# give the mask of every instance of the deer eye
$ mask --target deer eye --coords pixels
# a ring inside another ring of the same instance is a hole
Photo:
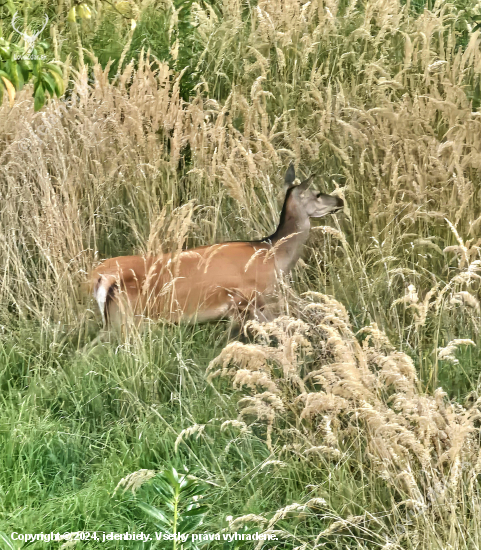
[[[317,192],[319,193],[316,193],[316,198],[320,198],[320,197],[322,193],[321,192]]]

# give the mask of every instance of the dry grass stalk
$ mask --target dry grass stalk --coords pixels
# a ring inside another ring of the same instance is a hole
[[[137,471],[130,474],[124,478],[121,479],[113,491],[114,496],[119,489],[123,489],[123,492],[130,490],[135,494],[138,489],[146,482],[153,478],[157,472],[153,470],[143,469]]]
[[[195,424],[181,431],[178,436],[175,442],[174,448],[176,453],[181,442],[183,442],[185,438],[191,437],[192,435],[196,435],[196,440],[204,433],[205,425]]]
[[[272,451],[285,439],[291,440],[296,431],[288,430],[284,435],[281,425],[304,427],[304,435],[296,446],[296,457],[300,446],[305,457],[320,454],[331,460],[338,460],[351,439],[361,437],[366,447],[365,458],[373,472],[388,482],[399,495],[415,502],[417,507],[428,510],[430,517],[446,518],[458,505],[457,496],[479,466],[481,447],[475,431],[475,424],[481,417],[481,400],[477,400],[469,410],[446,401],[446,394],[439,388],[432,397],[420,392],[413,361],[404,353],[394,350],[385,336],[374,324],[360,332],[369,333],[362,346],[358,343],[347,320],[344,308],[331,298],[311,293],[309,297],[320,301],[304,301],[300,310],[302,321],[286,318],[258,327],[256,344],[227,346],[209,367],[208,371],[230,379],[238,388],[239,373],[249,372],[249,362],[252,357],[252,369],[269,377],[270,392],[257,393],[256,384],[244,384],[250,389],[250,396],[239,400],[240,417],[244,419],[252,414],[257,421],[266,423],[268,444]],[[458,344],[474,344],[469,340],[456,340],[439,352],[439,358],[449,359]],[[295,353],[287,352],[297,331],[299,344]],[[270,347],[268,336],[276,334],[277,347]],[[327,535],[342,526],[341,522],[330,527],[322,536]],[[303,384],[291,384],[295,375]],[[411,301],[415,293],[411,288]]]

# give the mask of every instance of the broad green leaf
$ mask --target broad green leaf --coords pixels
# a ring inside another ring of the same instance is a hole
[[[202,505],[195,508],[193,508],[187,511],[182,514],[182,517],[186,517],[197,516],[203,514],[204,514],[209,510],[209,506],[205,505]]]
[[[24,60],[20,60],[18,63],[18,67],[20,71],[22,74],[24,82],[28,82],[30,76],[31,68],[29,64]]]
[[[48,63],[44,66],[46,66],[48,70],[58,74],[59,76],[63,77],[62,69],[57,65],[54,63]]]
[[[164,499],[162,502],[162,505],[166,507],[166,508],[172,512],[174,512],[175,508],[175,506],[173,502],[169,500]]]
[[[158,521],[168,526],[172,525],[162,511],[157,508],[152,506],[149,504],[142,502],[138,503],[138,505],[142,510]]]
[[[11,59],[9,59],[5,64],[5,69],[8,74],[8,78],[12,83],[16,90],[17,88],[18,90],[18,84],[17,63]]]
[[[18,84],[17,88],[19,91],[23,89],[25,82],[24,80],[23,73],[19,64],[16,64],[16,68]]]
[[[178,525],[178,531],[184,533],[189,533],[193,531],[200,525],[203,523],[203,516],[196,516],[194,517],[189,517],[181,521]]]
[[[43,106],[45,102],[45,93],[44,88],[42,83],[40,82],[37,87],[35,94],[34,106],[34,110],[36,111],[40,110]]]
[[[53,71],[49,68],[50,74],[51,74],[55,81],[56,86],[55,86],[57,97],[61,97],[64,94],[65,90],[64,82],[62,77],[58,75],[58,73]]]
[[[156,491],[160,494],[166,498],[171,498],[175,493],[175,491],[171,484],[167,482],[167,480],[160,474],[154,478],[153,482],[153,486]]]
[[[44,86],[51,95],[52,97],[55,93],[56,87],[56,83],[53,77],[48,73],[44,71],[42,74],[42,80],[44,84]]]
[[[67,20],[71,22],[75,22],[76,20],[76,9],[75,5],[73,6],[72,6],[68,13],[67,18]]]
[[[13,62],[11,62],[11,66],[9,72],[10,76],[10,80],[12,83],[15,89],[18,90],[20,82],[19,81],[19,77],[17,67],[17,63]]]
[[[163,475],[169,482],[173,487],[178,487],[179,485],[179,479],[177,471],[173,467],[172,470],[164,470]]]
[[[49,70],[56,73],[63,78],[63,73],[60,67],[57,65],[53,63],[47,63],[46,66]]]
[[[200,495],[204,493],[206,489],[204,485],[198,484],[196,484],[192,486],[182,490],[182,498],[191,498],[191,497]]]

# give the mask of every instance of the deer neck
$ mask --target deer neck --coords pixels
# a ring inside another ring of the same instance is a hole
[[[310,220],[304,209],[298,202],[293,193],[293,189],[289,189],[286,195],[278,227],[275,233],[268,238],[272,245],[276,250],[275,255],[277,268],[287,274],[292,269],[299,259],[302,253],[302,249],[308,238],[310,229]]]

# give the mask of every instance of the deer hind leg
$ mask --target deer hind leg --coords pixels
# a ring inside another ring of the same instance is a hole
[[[138,304],[133,301],[123,289],[119,290],[116,288],[112,294],[112,298],[106,302],[106,308],[105,312],[106,322],[106,328],[117,343],[131,343],[132,339],[140,336],[144,327],[144,315],[139,312],[137,306]]]
[[[89,352],[101,343],[110,342],[113,333],[118,337],[122,331],[121,322],[122,317],[118,298],[119,294],[118,284],[115,279],[109,276],[100,276],[95,285],[93,293],[99,307],[102,318],[102,328],[99,334],[90,342],[85,345],[81,350],[83,352]]]
[[[99,276],[99,277],[93,288],[93,295],[98,304],[102,319],[102,328],[97,336],[92,340],[77,350],[78,353],[85,354],[89,353],[101,343],[108,342],[110,337],[108,317],[107,313],[108,307],[108,302],[112,299],[113,289],[109,290],[115,283],[103,276]]]

